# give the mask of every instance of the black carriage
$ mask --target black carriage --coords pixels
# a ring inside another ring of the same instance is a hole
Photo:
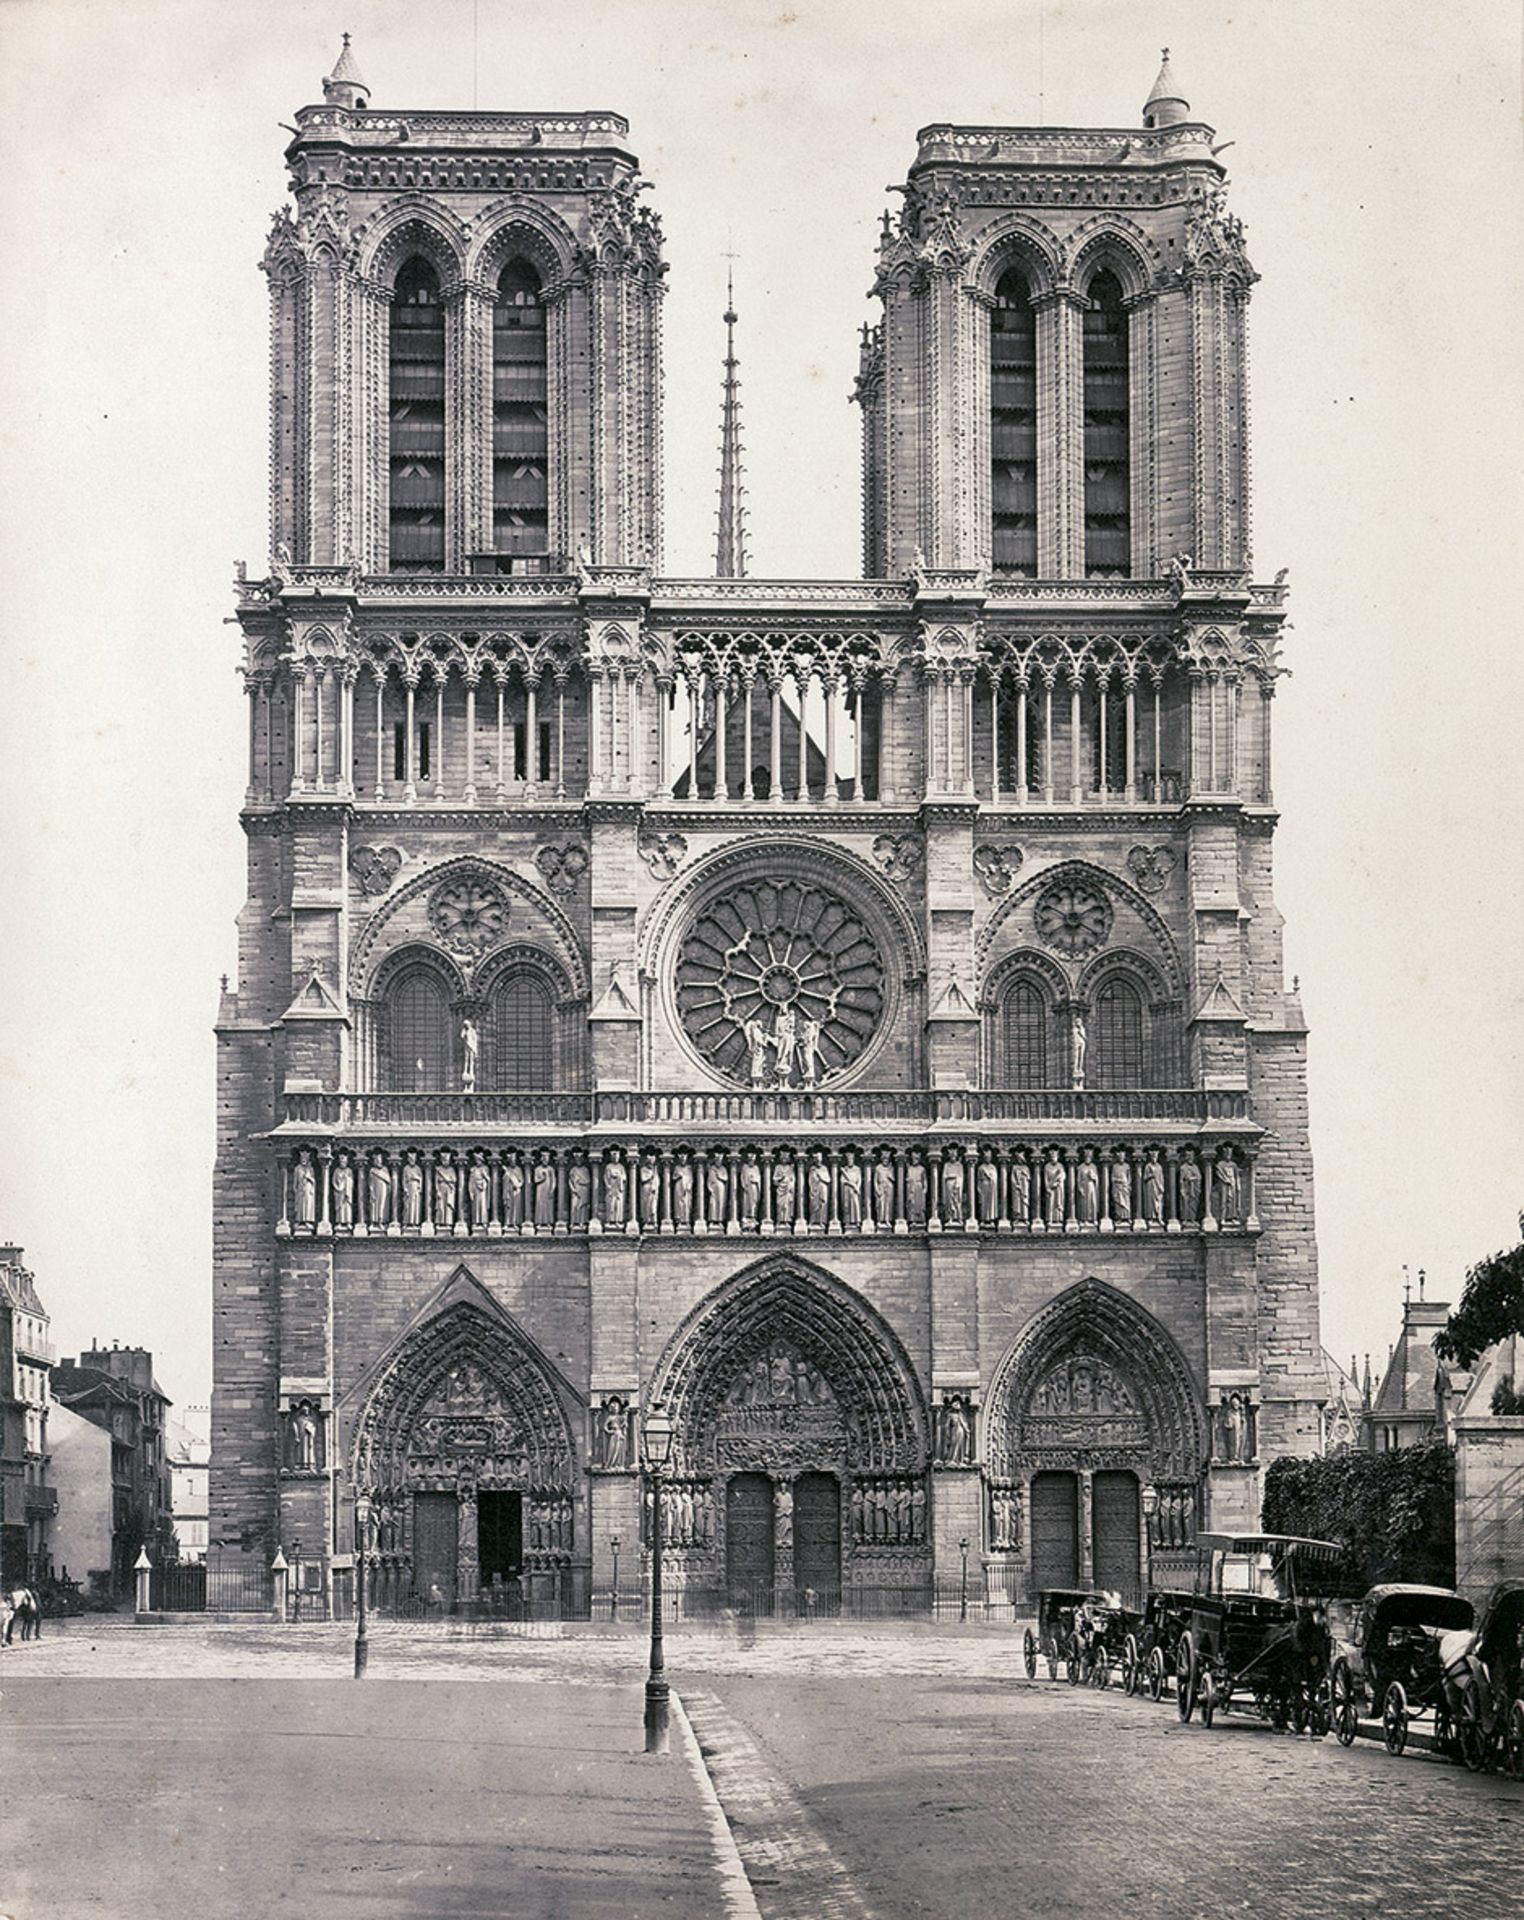
[[[1036,1678],[1039,1657],[1047,1662],[1049,1678],[1057,1678],[1061,1662],[1070,1684],[1108,1685],[1112,1668],[1120,1664],[1128,1634],[1135,1629],[1138,1616],[1127,1613],[1115,1592],[1079,1589],[1044,1589],[1033,1596],[1036,1629],[1028,1628],[1024,1636],[1024,1664],[1028,1678]]]
[[[1334,1543],[1277,1535],[1200,1534],[1197,1544],[1209,1557],[1204,1590],[1192,1598],[1188,1625],[1176,1645],[1177,1707],[1181,1721],[1189,1721],[1199,1703],[1202,1724],[1210,1728],[1217,1712],[1229,1710],[1236,1694],[1249,1700],[1272,1724],[1323,1737],[1331,1725],[1330,1636],[1326,1602],[1337,1581],[1344,1550]]]
[[[1354,1611],[1350,1634],[1335,1656],[1331,1679],[1334,1728],[1339,1742],[1348,1748],[1356,1740],[1361,1714],[1380,1713],[1386,1749],[1397,1756],[1405,1750],[1411,1721],[1432,1712],[1434,1745],[1442,1752],[1450,1751],[1451,1730],[1439,1652],[1441,1635],[1472,1628],[1475,1612],[1470,1602],[1448,1589],[1422,1585],[1384,1584],[1370,1589]]]
[[[1143,1611],[1125,1637],[1122,1659],[1122,1679],[1125,1690],[1132,1695],[1146,1687],[1152,1699],[1158,1702],[1177,1675],[1177,1650],[1182,1635],[1187,1631],[1196,1594],[1182,1591],[1151,1590],[1146,1598]]]
[[[1455,1743],[1466,1766],[1475,1771],[1500,1763],[1517,1779],[1524,1779],[1524,1580],[1511,1580],[1493,1587],[1475,1631],[1446,1633],[1439,1645],[1445,1704],[1453,1723]]]

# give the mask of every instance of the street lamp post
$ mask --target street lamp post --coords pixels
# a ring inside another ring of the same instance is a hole
[[[364,1678],[368,1664],[368,1644],[366,1598],[366,1545],[372,1510],[371,1500],[365,1492],[356,1494],[354,1519],[355,1523],[356,1625],[354,1648],[354,1677],[358,1680]]]
[[[289,1616],[289,1593],[288,1564],[279,1543],[271,1563],[272,1583],[272,1598],[276,1603],[281,1623],[285,1625]]]
[[[670,1458],[673,1439],[673,1423],[660,1404],[653,1406],[642,1423],[642,1443],[646,1467],[652,1483],[651,1557],[651,1619],[649,1669],[646,1683],[644,1719],[646,1753],[667,1752],[669,1736],[669,1690],[665,1677],[662,1610],[663,1510],[661,1476]]]
[[[291,1544],[290,1559],[292,1590],[291,1617],[293,1621],[299,1621],[300,1615],[302,1584],[301,1579],[302,1558],[300,1538],[296,1537]]]
[[[966,1536],[959,1539],[959,1547],[961,1559],[960,1594],[960,1622],[966,1622],[968,1615],[968,1559],[969,1541]]]
[[[611,1594],[611,1607],[610,1616],[611,1620],[617,1620],[619,1588],[619,1560],[620,1536],[615,1534],[610,1537],[612,1561]]]

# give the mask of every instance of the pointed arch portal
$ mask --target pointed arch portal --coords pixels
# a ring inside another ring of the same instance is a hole
[[[776,1256],[732,1280],[701,1304],[678,1331],[657,1369],[654,1390],[674,1419],[675,1440],[666,1514],[680,1581],[690,1586],[723,1586],[737,1604],[770,1608],[779,1594],[801,1608],[833,1608],[846,1588],[918,1592],[930,1575],[927,1422],[924,1398],[907,1354],[885,1322],[858,1295],[806,1261]]]
[[[481,1301],[458,1296],[403,1337],[374,1380],[357,1421],[352,1452],[354,1487],[373,1502],[370,1535],[362,1544],[377,1600],[414,1600],[427,1609],[475,1603],[483,1587],[503,1586],[515,1593],[534,1575],[559,1576],[574,1560],[574,1478],[572,1438],[565,1411],[541,1356],[483,1294]]]

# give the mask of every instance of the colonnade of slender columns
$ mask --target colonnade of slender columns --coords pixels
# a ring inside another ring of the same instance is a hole
[[[890,796],[881,791],[880,756],[865,738],[869,706],[877,698],[881,714],[888,703],[886,682],[815,674],[766,675],[753,670],[727,671],[697,665],[683,669],[664,689],[660,791],[721,804],[765,799],[834,805]]]

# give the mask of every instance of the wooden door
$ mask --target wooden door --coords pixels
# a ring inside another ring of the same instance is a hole
[[[415,1595],[436,1611],[453,1608],[455,1599],[458,1552],[458,1501],[455,1494],[432,1492],[414,1495],[413,1554],[413,1578]]]
[[[1136,1597],[1140,1584],[1140,1497],[1137,1476],[1127,1471],[1097,1471],[1092,1478],[1092,1510],[1093,1581],[1096,1588],[1119,1591],[1129,1603]]]
[[[770,1612],[774,1577],[774,1510],[772,1478],[762,1473],[742,1473],[731,1476],[726,1489],[726,1577],[732,1604],[757,1612]]]
[[[836,1476],[825,1472],[808,1472],[798,1476],[793,1483],[794,1583],[801,1607],[812,1603],[816,1612],[835,1611],[839,1603],[841,1575],[841,1504],[840,1483]],[[813,1593],[813,1603],[805,1601],[806,1589]]]
[[[1045,1472],[1035,1475],[1031,1489],[1031,1541],[1032,1561],[1031,1584],[1034,1592],[1047,1588],[1076,1588],[1079,1582],[1078,1476],[1072,1472]]]

